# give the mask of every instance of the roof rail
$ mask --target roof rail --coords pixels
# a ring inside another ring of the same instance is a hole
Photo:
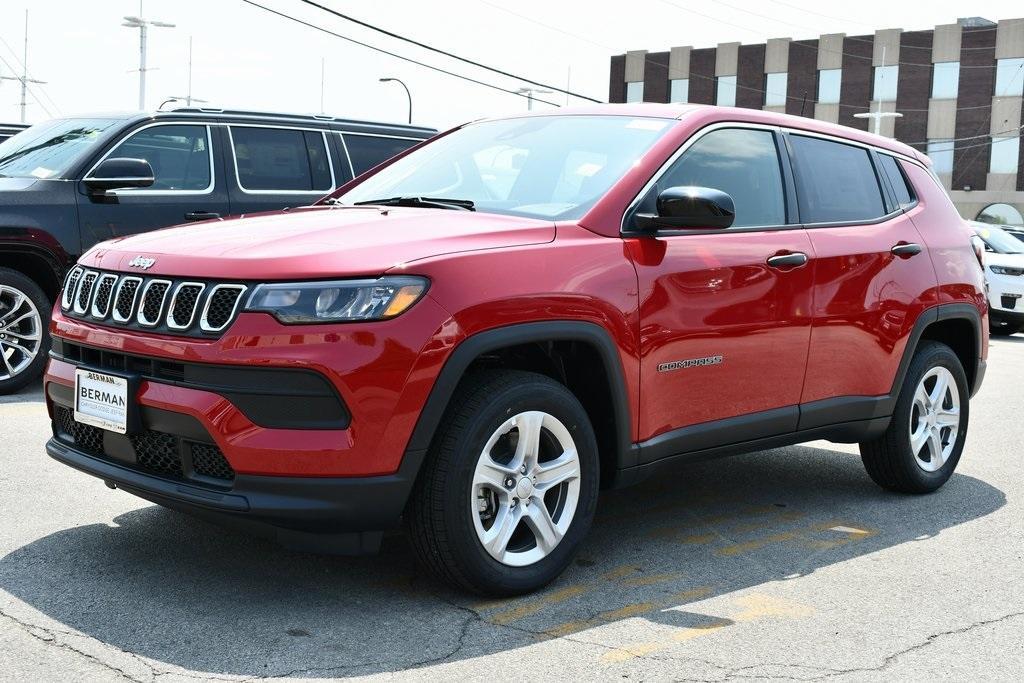
[[[395,123],[387,123],[355,119],[348,119],[325,114],[301,114],[281,112],[272,112],[252,110],[214,108],[208,107],[181,107],[179,108],[160,110],[153,115],[156,116],[175,114],[217,114],[225,116],[254,117],[263,117],[297,121],[328,121],[341,123],[360,124],[398,128],[415,129],[434,132],[434,129],[424,126]]]

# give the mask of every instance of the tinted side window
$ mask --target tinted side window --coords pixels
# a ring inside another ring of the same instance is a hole
[[[122,157],[144,159],[149,162],[154,172],[154,183],[148,190],[204,191],[211,187],[211,173],[209,143],[206,126],[197,125],[161,125],[142,130],[132,135],[121,143],[109,154],[108,158]]]
[[[880,164],[883,171],[886,175],[895,194],[896,201],[901,208],[905,208],[913,204],[914,198],[909,186],[903,173],[899,167],[899,163],[895,158],[885,154],[879,154]]]
[[[414,140],[343,133],[343,138],[349,154],[355,175],[357,176],[416,144],[420,141]]]
[[[867,149],[822,139],[791,134],[790,139],[795,157],[797,170],[796,177],[801,219],[804,223],[837,222],[875,219],[886,214],[878,181]]]
[[[240,186],[246,190],[291,191],[327,191],[332,189],[329,161],[321,132],[284,129],[245,127],[231,127],[231,133]]]
[[[783,186],[780,163],[773,133],[769,131],[741,129],[722,129],[706,134],[689,147],[659,180],[652,196],[646,199],[652,203],[658,192],[673,186],[705,186],[725,192],[734,200],[736,214],[733,227],[784,225],[786,220]]]

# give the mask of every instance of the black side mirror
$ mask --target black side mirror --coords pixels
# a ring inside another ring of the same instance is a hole
[[[723,229],[731,226],[735,218],[735,209],[733,199],[726,193],[712,188],[697,186],[679,186],[666,188],[658,196],[656,202],[657,214],[636,214],[635,219],[638,228],[647,231],[655,231],[659,229]]]
[[[83,180],[84,185],[92,192],[101,193],[114,189],[143,188],[152,186],[155,180],[153,170],[148,161],[142,159],[124,158],[111,158],[103,161],[96,167],[91,175]]]

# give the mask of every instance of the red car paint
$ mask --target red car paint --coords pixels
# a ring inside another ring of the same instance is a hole
[[[51,329],[55,337],[93,347],[163,359],[227,365],[308,368],[327,377],[353,415],[350,427],[340,430],[267,429],[253,424],[224,397],[200,389],[143,381],[137,399],[139,403],[197,417],[238,474],[309,477],[369,477],[398,472],[417,422],[443,367],[460,344],[482,332],[535,321],[585,321],[601,327],[614,343],[621,367],[631,444],[694,425],[836,397],[879,396],[890,392],[913,329],[923,312],[940,304],[959,303],[973,307],[987,330],[984,284],[964,226],[926,169],[905,160],[901,163],[918,196],[917,205],[887,221],[858,226],[651,237],[621,236],[623,214],[647,182],[684,142],[707,125],[724,121],[778,126],[836,136],[895,152],[928,166],[927,158],[901,143],[813,120],[745,109],[636,105],[573,110],[577,113],[673,118],[672,127],[577,221],[554,222],[492,214],[425,209],[318,206],[171,229],[106,243],[80,260],[87,266],[122,272],[139,253],[158,259],[151,274],[263,281],[411,274],[429,278],[430,291],[405,314],[388,321],[331,325],[284,325],[267,313],[243,312],[220,339],[194,339],[130,331],[79,321],[55,309]],[[704,373],[658,373],[658,364],[715,353],[729,360]],[[766,258],[789,251],[810,255],[807,266],[786,270],[768,268]],[[74,385],[73,365],[54,358],[45,377],[46,384]],[[922,242],[928,250],[910,259],[894,256],[889,249],[900,242]],[[387,167],[386,163],[336,191],[341,194]],[[987,356],[987,335],[976,350],[982,362]]]

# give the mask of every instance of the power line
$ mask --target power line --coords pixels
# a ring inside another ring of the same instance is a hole
[[[43,83],[33,78],[27,73],[27,69],[24,68],[24,64],[18,56],[16,52],[2,36],[0,36],[0,43],[2,43],[15,61],[16,66],[23,69],[28,77],[28,82],[31,86],[27,89],[40,106],[46,109],[39,100],[38,96],[33,90],[32,84],[39,86],[38,89],[60,115],[61,109],[49,95],[46,89],[42,87]],[[47,115],[52,115],[48,110]]]
[[[46,105],[35,92],[34,88],[31,85],[31,81],[26,81],[26,88],[28,92],[42,109],[48,117],[52,117],[53,114]],[[0,60],[12,73],[17,72],[4,57],[0,54]],[[13,80],[21,80],[19,77]]]
[[[615,52],[618,48],[600,43],[588,38],[542,22],[504,7],[485,0],[480,0],[481,3],[491,7],[552,31],[556,32],[607,50]]]
[[[443,69],[408,57],[403,56],[340,34],[322,27],[262,5],[252,0],[241,0],[245,3],[275,15],[346,41],[431,70],[495,90],[525,98],[525,94]],[[556,103],[534,97],[533,101],[540,102],[556,107],[561,106]]]
[[[329,8],[311,0],[299,0],[305,4],[319,9],[335,16],[390,37],[479,68],[542,88],[565,94],[594,103],[601,103],[601,100],[543,83],[474,61],[393,32]]]

